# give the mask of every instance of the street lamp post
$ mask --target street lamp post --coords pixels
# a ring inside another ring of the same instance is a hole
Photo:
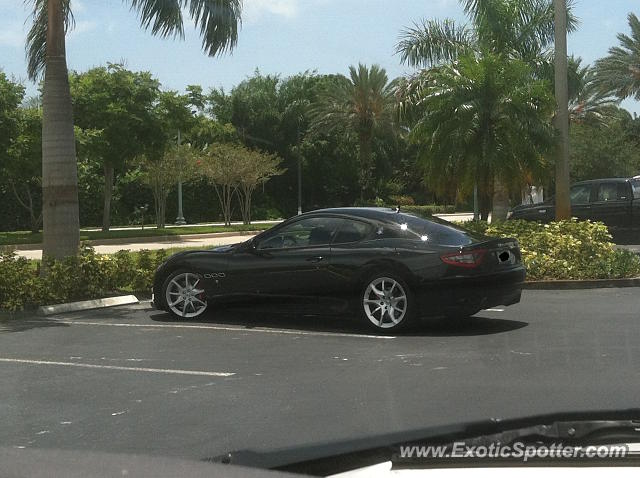
[[[182,225],[187,224],[183,214],[183,208],[182,185],[182,181],[179,177],[178,186],[178,214],[175,223],[177,225]],[[179,129],[178,133],[177,142],[179,148],[181,144],[181,133]]]
[[[302,214],[302,157],[300,149],[300,126],[298,122],[297,139],[298,146],[297,151],[297,164],[298,168],[297,173],[297,185],[298,189],[297,193],[298,199],[298,215]]]

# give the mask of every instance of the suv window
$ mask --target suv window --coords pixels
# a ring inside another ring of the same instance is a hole
[[[635,178],[630,181],[633,191],[633,197],[636,199],[640,199],[640,179],[635,179]]]
[[[623,200],[628,199],[628,190],[625,183],[611,183],[602,183],[598,186],[597,195],[597,201],[600,202]]]
[[[340,227],[334,239],[334,243],[338,244],[359,242],[371,235],[373,229],[372,225],[359,221],[347,219],[342,219],[340,222]]]
[[[261,240],[258,245],[258,249],[262,250],[267,249],[281,249],[329,245],[332,241],[335,235],[337,229],[341,224],[341,220],[337,218],[321,217],[314,217],[296,221],[290,224],[283,226],[268,237]]]
[[[572,205],[588,203],[590,201],[591,189],[591,185],[578,185],[572,187],[570,191],[570,201]]]

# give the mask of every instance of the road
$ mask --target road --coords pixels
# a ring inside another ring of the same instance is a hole
[[[520,305],[481,312],[464,326],[424,324],[407,334],[393,337],[372,336],[357,323],[348,318],[286,316],[246,309],[216,310],[200,322],[174,322],[165,314],[151,309],[148,304],[44,318],[28,317],[0,322],[0,446],[89,450],[170,456],[200,459],[239,449],[262,451],[492,417],[511,417],[555,411],[640,406],[640,361],[639,288],[575,291],[525,291]]]

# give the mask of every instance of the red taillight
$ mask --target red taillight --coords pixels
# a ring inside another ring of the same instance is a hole
[[[445,263],[461,267],[470,268],[477,267],[482,261],[486,252],[483,248],[478,250],[464,252],[461,251],[452,253],[448,253],[441,256],[441,260]]]

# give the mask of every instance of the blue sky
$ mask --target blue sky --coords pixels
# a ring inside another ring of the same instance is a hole
[[[321,73],[345,73],[349,65],[359,62],[381,64],[392,78],[410,71],[400,63],[394,49],[400,29],[422,18],[450,18],[465,20],[457,0],[244,0],[244,18],[237,48],[232,54],[210,59],[201,52],[199,36],[189,24],[185,40],[157,39],[138,27],[137,18],[121,0],[72,0],[77,28],[68,36],[67,51],[69,67],[80,71],[109,62],[125,61],[130,70],[151,70],[166,88],[181,90],[188,84],[202,84],[205,88],[222,86],[228,89],[253,73],[257,67],[261,72],[288,75],[307,70],[316,70]],[[608,48],[616,43],[616,32],[629,32],[626,17],[631,10],[640,15],[640,5],[637,0],[576,0],[575,11],[581,22],[580,30],[569,37],[569,51],[580,56],[588,63],[605,54]],[[24,81],[30,94],[35,93],[35,86],[26,80],[26,66],[24,58],[24,42],[29,20],[23,0],[0,0],[0,68],[13,77]],[[627,100],[623,106],[640,113],[640,104]]]

